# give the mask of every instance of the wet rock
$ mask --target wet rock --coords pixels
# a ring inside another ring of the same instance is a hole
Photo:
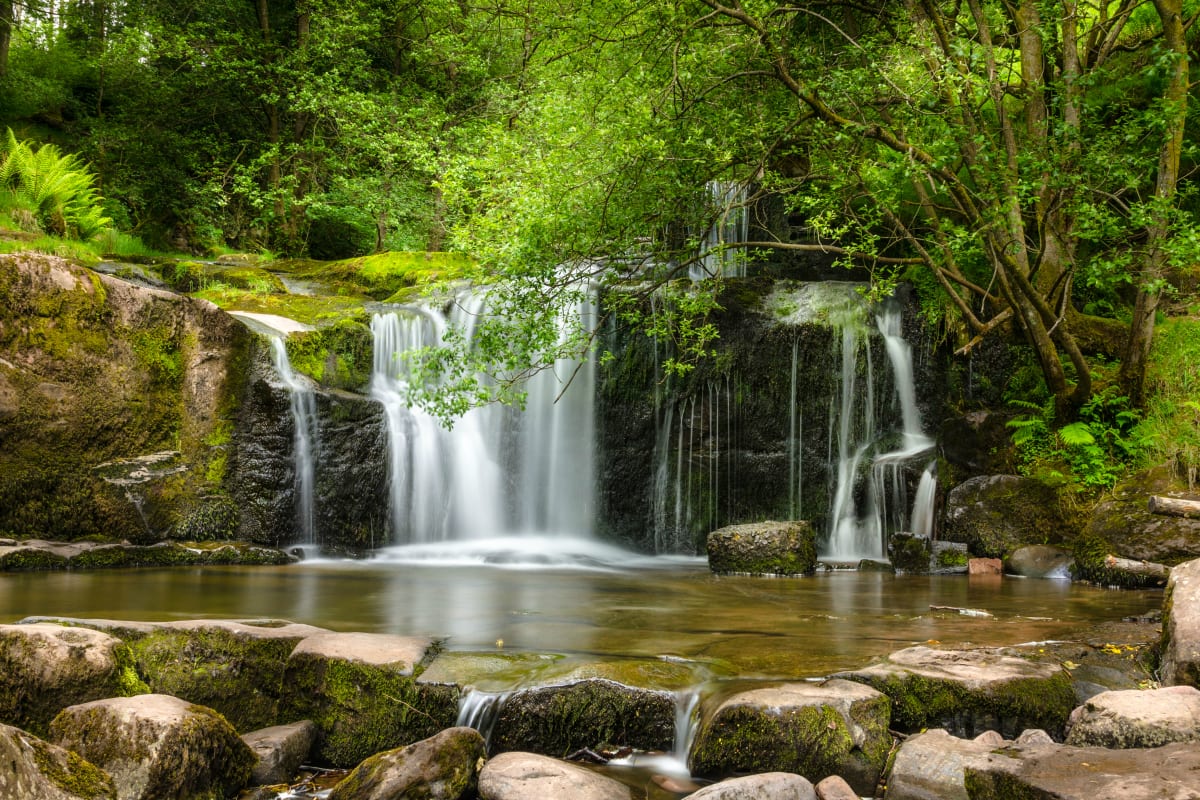
[[[969,555],[966,543],[935,541],[931,543],[931,573],[936,574],[963,574],[968,571]]]
[[[1180,565],[1172,569],[1164,598],[1164,613],[1162,631],[1162,647],[1161,680],[1166,685],[1187,685],[1200,687],[1200,558]]]
[[[242,739],[258,758],[250,777],[250,785],[264,785],[288,783],[295,777],[299,768],[308,757],[317,734],[316,726],[310,721],[305,720],[294,723],[270,727],[244,734]]]
[[[671,692],[630,686],[605,678],[588,678],[561,685],[536,687],[517,691],[505,699],[498,710],[490,742],[495,751],[521,750],[562,757],[583,748],[594,748],[602,744],[631,747],[644,750],[670,750],[674,736],[675,697]]]
[[[1127,800],[1200,800],[1200,792],[1196,778],[1200,771],[1200,749],[1193,744],[1173,744],[1161,748],[1119,750],[1057,746],[1016,747],[989,754],[982,763],[972,764],[966,768],[965,780],[971,800],[1010,800],[1015,797],[1053,798],[1057,800],[1095,800],[1099,797]]]
[[[1130,559],[1172,564],[1200,556],[1200,520],[1151,514],[1148,508],[1148,500],[1151,495],[1195,498],[1195,493],[1189,493],[1187,483],[1179,479],[1171,465],[1162,465],[1136,475],[1116,486],[1108,497],[1093,508],[1085,530],[1088,535],[1108,542],[1114,554]]]
[[[161,542],[149,545],[115,544],[101,544],[90,542],[67,543],[38,540],[27,540],[18,545],[0,548],[0,571],[71,570],[153,566],[252,565],[280,565],[294,562],[294,558],[279,550],[237,542]]]
[[[795,683],[740,693],[725,700],[700,726],[691,755],[691,769],[696,774],[717,776],[749,772],[792,772],[814,781],[838,774],[862,794],[872,794],[891,747],[888,699],[874,689],[849,681],[834,679],[821,684]]]
[[[1076,704],[1070,676],[1059,665],[1033,662],[992,649],[964,650],[938,650],[923,646],[916,646],[892,653],[882,661],[862,669],[836,676],[867,683],[892,699],[892,723],[906,732],[940,726],[955,735],[974,736],[986,730],[997,730],[1008,738],[1027,728],[1042,728],[1061,736],[1067,719]]]
[[[1152,748],[1175,742],[1200,742],[1200,691],[1190,686],[1175,686],[1153,690],[1133,690],[1106,692],[1096,695],[1072,712],[1068,724],[1067,744],[1084,747],[1089,746],[1115,748]]]
[[[545,800],[549,798],[570,798],[574,800],[630,800],[631,793],[628,787],[613,779],[574,765],[544,756],[520,752],[509,752],[494,757],[485,764],[479,775],[479,800]]]
[[[64,707],[87,701],[146,692],[147,688],[138,678],[129,648],[117,638],[98,631],[42,623],[17,625],[0,625],[0,720],[44,736],[51,721]]]
[[[216,711],[165,695],[145,695],[104,700],[67,707],[50,725],[51,740],[90,761],[111,775],[121,800],[152,800],[199,797],[228,797],[243,787],[251,773],[255,755]]]
[[[891,536],[888,545],[892,564],[896,571],[911,574],[923,574],[930,571],[931,561],[931,548],[929,538],[905,533],[898,533]]]
[[[417,683],[416,678],[435,649],[431,639],[366,633],[322,633],[306,638],[297,645],[286,662],[279,713],[281,719],[311,719],[320,730],[313,755],[316,760],[338,766],[351,767],[374,754],[416,742],[454,725],[459,691],[455,687]]]
[[[250,731],[273,725],[280,721],[279,702],[285,668],[292,650],[307,637],[328,632],[312,626],[276,621],[196,620],[156,624],[152,632],[131,644],[138,670],[154,692],[178,697],[218,710],[238,731]]]
[[[992,475],[972,478],[953,488],[947,496],[942,537],[949,541],[966,543],[974,555],[1000,559],[1023,544],[1061,541],[1068,528],[1060,513],[1055,490],[1038,481],[1013,475]]]
[[[109,775],[72,752],[42,740],[23,730],[0,723],[0,797],[24,800],[117,800],[116,789]]]
[[[897,753],[888,779],[887,800],[969,800],[964,780],[965,766],[985,763],[986,755],[997,746],[989,741],[958,738],[941,729],[932,729],[911,737],[904,741]]]
[[[816,565],[816,548],[815,533],[806,521],[790,522],[764,522],[730,526],[711,532],[707,539],[708,560],[712,572],[781,575],[799,575],[813,573]]]
[[[860,795],[843,779],[839,776],[830,776],[816,783],[815,790],[818,800],[860,800]]]
[[[1047,545],[1028,545],[1019,548],[1011,553],[1004,561],[1005,570],[1011,574],[1033,578],[1069,578],[1073,559],[1072,555],[1064,549]]]
[[[694,800],[817,800],[818,796],[811,781],[799,775],[781,772],[770,772],[729,779],[703,788],[688,797]]]
[[[330,791],[329,800],[394,800],[398,798],[427,798],[431,800],[456,800],[462,797],[474,797],[479,767],[486,758],[483,738],[472,728],[454,727],[443,731],[432,737],[405,747],[377,754],[365,760]]]

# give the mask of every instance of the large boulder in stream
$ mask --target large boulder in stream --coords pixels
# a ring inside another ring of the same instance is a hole
[[[817,558],[815,532],[807,521],[777,522],[769,521],[728,526],[709,533],[707,539],[708,564],[713,572],[721,574],[734,573],[758,575],[799,575],[810,574],[815,570]]]
[[[374,755],[360,764],[330,791],[328,800],[395,800],[399,798],[427,798],[431,800],[456,800],[463,797],[474,797],[480,768],[486,759],[483,737],[472,728],[453,727],[412,745]]]
[[[1055,490],[1038,480],[1012,475],[990,475],[972,478],[954,487],[946,498],[942,537],[948,541],[966,543],[973,555],[1001,559],[1022,545],[1062,542],[1070,531],[1061,513]]]
[[[1164,685],[1187,685],[1200,687],[1200,558],[1175,567],[1171,571],[1164,599],[1163,610],[1161,679]]]
[[[865,683],[888,696],[892,702],[892,721],[900,730],[913,731],[936,727],[944,728],[956,736],[971,737],[989,729],[1011,738],[1026,729],[1041,728],[1061,739],[1067,719],[1077,703],[1071,677],[1060,665],[1030,661],[996,649],[940,650],[924,646],[916,646],[894,652],[876,664],[836,676]]]
[[[65,707],[92,700],[148,692],[147,686],[139,680],[129,647],[117,638],[99,631],[47,623],[35,624],[0,625],[0,720],[44,736],[52,719]]]
[[[816,782],[830,775],[842,775],[860,794],[872,794],[891,747],[888,699],[879,692],[857,683],[835,679],[820,684],[794,683],[738,693],[724,701],[700,726],[691,754],[691,771],[703,775],[728,775],[747,772],[792,772]]]
[[[437,649],[432,639],[367,633],[323,633],[307,637],[297,645],[289,657],[283,679],[280,718],[284,720],[312,719],[319,731],[313,755],[317,761],[348,768],[377,753],[416,742],[454,725],[457,714],[458,688],[449,685],[419,684],[416,680]]]
[[[630,800],[632,794],[628,787],[614,779],[566,762],[540,755],[521,752],[502,753],[486,762],[479,776],[479,800],[546,800],[550,798],[570,798],[574,800]]]
[[[75,753],[42,740],[23,730],[0,724],[0,797],[16,800],[118,800],[117,791],[110,776]]]
[[[213,710],[165,695],[145,695],[105,700],[66,707],[50,725],[50,738],[58,745],[75,752],[112,776],[120,800],[178,800],[183,798],[228,797],[243,787],[251,774],[255,756],[228,723]]]

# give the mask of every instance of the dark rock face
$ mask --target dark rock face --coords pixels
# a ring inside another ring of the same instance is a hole
[[[813,573],[816,565],[815,535],[807,521],[782,523],[776,522],[751,523],[725,527],[708,534],[707,549],[710,567],[712,572],[779,575],[799,575]]]
[[[1200,520],[1151,514],[1147,507],[1151,495],[1196,497],[1187,491],[1186,483],[1178,479],[1170,465],[1163,465],[1137,475],[1116,487],[1110,497],[1096,506],[1087,525],[1086,534],[1108,543],[1113,554],[1132,559],[1172,564],[1200,556]]]
[[[949,541],[966,543],[974,555],[1000,559],[1021,545],[1060,542],[1070,533],[1062,517],[1054,490],[1038,481],[1013,475],[993,475],[973,478],[951,489],[946,501],[943,538]]]

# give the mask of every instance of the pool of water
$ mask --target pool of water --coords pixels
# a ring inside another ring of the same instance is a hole
[[[11,622],[33,614],[137,620],[208,618],[281,618],[334,629],[445,637],[450,650],[533,650],[587,655],[672,657],[719,661],[746,677],[813,677],[863,665],[872,658],[909,645],[935,640],[946,645],[996,645],[1074,638],[1097,624],[1141,614],[1161,605],[1161,591],[1112,591],[1063,581],[1010,578],[983,580],[961,576],[899,576],[886,573],[835,571],[802,578],[765,578],[711,575],[702,559],[638,557],[616,551],[565,552],[552,548],[527,547],[519,551],[499,546],[485,552],[389,550],[367,561],[311,561],[284,567],[116,570],[0,575],[0,622]],[[930,606],[985,611],[989,616],[963,614]]]

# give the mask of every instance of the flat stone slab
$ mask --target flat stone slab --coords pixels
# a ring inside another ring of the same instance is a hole
[[[1071,745],[1116,748],[1153,748],[1176,742],[1200,742],[1200,691],[1190,686],[1176,686],[1150,690],[1132,690],[1103,692],[1091,698],[1072,712],[1068,724],[1066,743]]]
[[[434,644],[432,639],[421,637],[406,637],[386,634],[366,633],[339,633],[329,632],[310,636],[299,642],[293,651],[292,656],[312,656],[354,661],[370,666],[385,667],[398,675],[411,676],[416,666],[422,662]]]
[[[988,755],[982,764],[967,766],[966,780],[971,800],[1011,800],[1015,797],[1050,798],[1057,800],[1096,800],[1114,798],[1121,800],[1200,800],[1200,748],[1192,744],[1172,744],[1161,748],[1115,750],[1104,748],[1081,748],[1059,745],[1011,748]]]
[[[1200,558],[1172,567],[1164,598],[1163,641],[1163,652],[1161,666],[1161,679],[1164,685],[1187,685],[1200,687]]]
[[[693,800],[818,800],[818,796],[812,783],[807,779],[799,775],[780,772],[770,772],[729,779],[703,788],[687,796]]]
[[[785,772],[801,775],[813,782],[832,775],[841,775],[861,794],[872,794],[891,747],[889,728],[889,701],[883,694],[861,683],[834,679],[819,683],[792,683],[738,693],[723,701],[699,728],[691,755],[691,769],[696,774],[720,776],[745,773]]]
[[[992,649],[962,650],[940,650],[917,645],[895,652],[880,662],[856,671],[840,673],[836,676],[866,683],[892,698],[892,723],[907,731],[940,727],[957,736],[970,738],[986,730],[997,730],[1009,739],[1026,729],[1041,728],[1061,737],[1068,717],[1076,703],[1070,675],[1058,665],[1030,661]]]
[[[613,779],[575,765],[544,756],[520,752],[510,752],[495,756],[484,765],[479,777],[479,800],[549,800],[553,798],[576,800],[631,800],[631,791],[627,786]]]

